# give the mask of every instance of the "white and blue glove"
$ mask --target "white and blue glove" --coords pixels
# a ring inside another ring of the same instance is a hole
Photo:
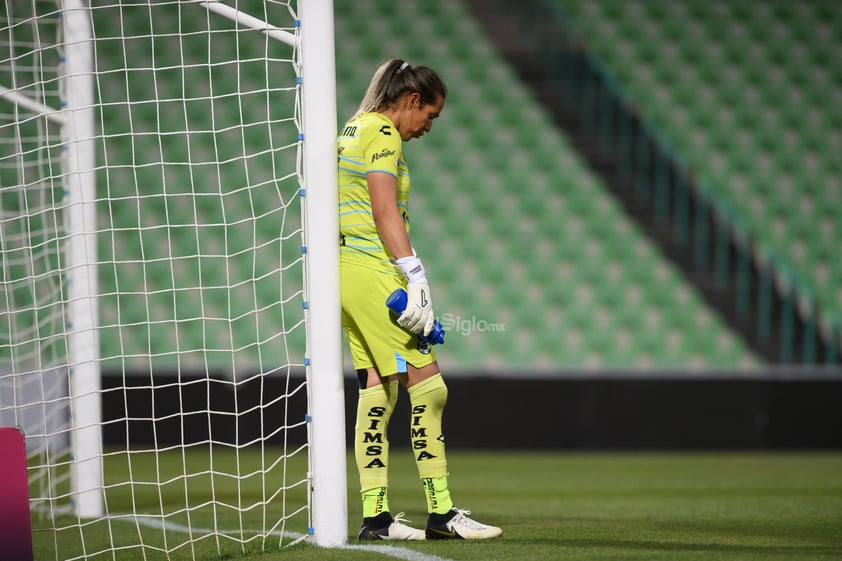
[[[396,259],[396,263],[401,270],[408,282],[407,290],[407,304],[405,310],[397,319],[398,324],[412,333],[428,335],[433,328],[435,319],[430,296],[430,291],[424,268],[417,256],[413,255]]]

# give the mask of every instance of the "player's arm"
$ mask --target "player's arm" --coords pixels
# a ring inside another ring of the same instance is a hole
[[[381,172],[368,172],[367,177],[368,189],[372,207],[373,219],[379,235],[388,253],[397,259],[413,255],[412,249],[403,219],[399,212],[397,204],[397,179],[389,173]]]
[[[424,268],[412,249],[403,219],[397,207],[397,181],[393,175],[383,172],[368,172],[367,179],[374,221],[379,235],[386,249],[395,259],[407,280],[407,307],[397,321],[403,327],[414,333],[430,334],[434,323],[434,314],[430,297],[430,292]]]

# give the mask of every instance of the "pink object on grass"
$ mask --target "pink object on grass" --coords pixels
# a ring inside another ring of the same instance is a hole
[[[26,470],[26,454],[24,434],[16,427],[0,427],[0,557],[5,561],[32,561],[33,557],[28,488],[28,482]]]

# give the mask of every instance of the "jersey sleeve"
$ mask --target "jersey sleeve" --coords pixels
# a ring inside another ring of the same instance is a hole
[[[398,178],[398,167],[402,149],[402,140],[397,130],[391,125],[385,124],[377,128],[372,129],[370,138],[364,143],[363,152],[366,173],[373,172],[384,172]]]

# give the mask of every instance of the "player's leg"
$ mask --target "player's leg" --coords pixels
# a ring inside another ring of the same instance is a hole
[[[424,531],[406,526],[401,514],[392,517],[389,509],[388,492],[388,471],[389,443],[387,433],[388,424],[397,400],[398,390],[398,380],[393,376],[381,378],[374,367],[358,371],[360,386],[355,434],[355,455],[360,477],[360,484],[363,509],[363,523],[358,535],[360,540],[415,540],[424,539]]]
[[[410,399],[411,409],[410,426],[411,446],[421,480],[425,490],[428,512],[447,513],[453,508],[446,482],[448,473],[442,424],[442,415],[447,401],[448,389],[439,371],[438,365],[435,361],[420,368],[409,365],[407,374],[399,374],[402,383],[406,386]]]
[[[360,478],[360,485],[363,508],[363,515],[365,519],[375,518],[382,513],[389,512],[388,493],[388,470],[389,454],[388,425],[397,400],[398,386],[397,379],[381,380],[374,368],[358,369],[359,393],[355,429],[355,456]]]
[[[388,360],[380,342],[384,322],[376,314],[384,306],[375,306],[376,302],[366,301],[371,298],[371,288],[382,275],[371,278],[371,272],[363,268],[347,266],[342,268],[343,327],[358,377],[359,393],[354,438],[355,457],[360,477],[360,485],[364,519],[358,537],[365,540],[382,539],[400,540],[424,539],[424,532],[402,524],[400,514],[392,518],[389,508],[388,484],[389,443],[387,433],[388,425],[398,396],[398,381],[393,374],[400,368],[394,352],[388,353],[392,361]],[[380,372],[391,372],[391,375],[381,377]],[[392,325],[386,320],[386,328]]]
[[[412,448],[424,490],[429,514],[425,533],[427,539],[484,539],[499,536],[503,531],[499,528],[479,523],[467,517],[471,512],[454,508],[449,489],[447,464],[445,450],[445,440],[442,428],[442,418],[448,395],[447,387],[440,373],[437,362],[417,367],[407,364],[407,373],[398,376],[407,388],[411,402],[411,418],[410,425]]]

